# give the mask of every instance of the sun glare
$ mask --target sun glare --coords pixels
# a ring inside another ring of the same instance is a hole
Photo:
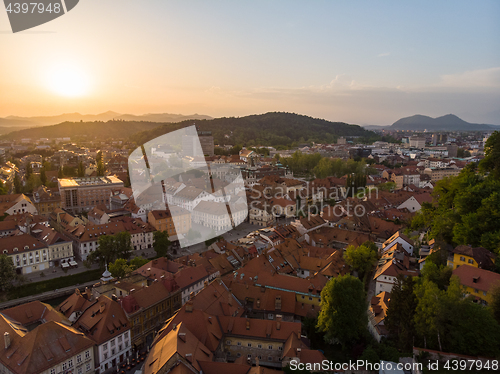
[[[53,69],[48,73],[47,82],[48,88],[52,91],[60,95],[70,97],[76,97],[85,95],[88,91],[89,87],[89,80],[86,73],[78,68],[73,66],[64,65]]]

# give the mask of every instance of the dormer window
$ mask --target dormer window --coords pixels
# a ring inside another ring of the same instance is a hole
[[[13,249],[13,252],[18,252],[18,248],[17,247]]]
[[[5,254],[9,253],[8,252],[8,250],[4,249],[3,252]]]

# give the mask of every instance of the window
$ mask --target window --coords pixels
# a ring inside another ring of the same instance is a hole
[[[69,368],[73,367],[73,359],[70,359],[68,362],[68,364]]]
[[[250,343],[247,344],[248,347],[252,347],[252,344]]]
[[[122,336],[118,336],[118,342],[122,342]]]
[[[50,374],[55,374],[56,372],[56,371],[53,367],[50,371]]]
[[[241,342],[238,341],[237,344],[239,346],[241,346]]]
[[[486,296],[487,294],[487,292],[485,291],[483,291],[483,295]]]
[[[259,343],[257,347],[260,349],[262,348],[262,345],[260,344]]]
[[[268,361],[272,361],[273,359],[273,357],[272,356],[268,356]]]
[[[475,289],[474,292],[477,293],[479,292],[478,289]]]
[[[90,363],[87,363],[86,366],[86,370],[87,372],[91,371],[91,367]]]
[[[115,339],[111,340],[111,347],[114,347],[115,345],[115,340],[113,340]]]
[[[468,262],[469,264],[473,264],[474,263],[473,259],[469,259]]]
[[[104,344],[103,345],[103,349],[105,352],[108,348],[108,344],[106,343]]]
[[[77,356],[77,363],[81,363],[82,361],[82,355],[80,354],[78,355]]]
[[[237,357],[241,357],[241,353],[237,353]]]
[[[115,355],[115,350],[114,347],[111,351],[111,355]]]
[[[251,359],[252,357],[251,353],[250,355],[249,353],[247,356],[248,359]]]
[[[231,340],[226,340],[226,345],[231,345]]]
[[[464,256],[460,256],[460,261],[465,262],[465,257]]]
[[[86,360],[88,358],[90,358],[90,350],[89,350],[85,352],[85,356]]]
[[[272,345],[268,345],[268,349],[272,350],[273,348],[273,346]]]
[[[280,346],[279,345],[278,350],[282,351],[284,349],[282,348],[284,347]]]
[[[67,370],[68,366],[68,365],[65,361],[62,365],[63,372],[65,370]]]
[[[78,369],[78,373],[77,371],[78,374],[83,374],[83,370],[80,366]]]
[[[104,360],[106,360],[108,357],[108,353],[104,353],[103,358],[104,356]]]

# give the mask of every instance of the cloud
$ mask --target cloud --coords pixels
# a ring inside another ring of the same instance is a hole
[[[440,76],[441,80],[438,84],[438,86],[445,87],[455,87],[470,88],[489,87],[500,88],[500,67],[495,67],[493,68],[467,71],[460,73]]]
[[[385,57],[390,55],[390,52],[385,52],[387,53],[381,53],[376,56],[378,57]]]

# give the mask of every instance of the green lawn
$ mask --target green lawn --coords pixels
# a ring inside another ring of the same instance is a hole
[[[98,281],[101,276],[102,271],[100,268],[95,270],[90,270],[86,272],[65,276],[61,276],[58,278],[51,279],[33,283],[28,283],[14,288],[8,292],[7,297],[8,300],[29,296],[66,287],[93,281]]]

